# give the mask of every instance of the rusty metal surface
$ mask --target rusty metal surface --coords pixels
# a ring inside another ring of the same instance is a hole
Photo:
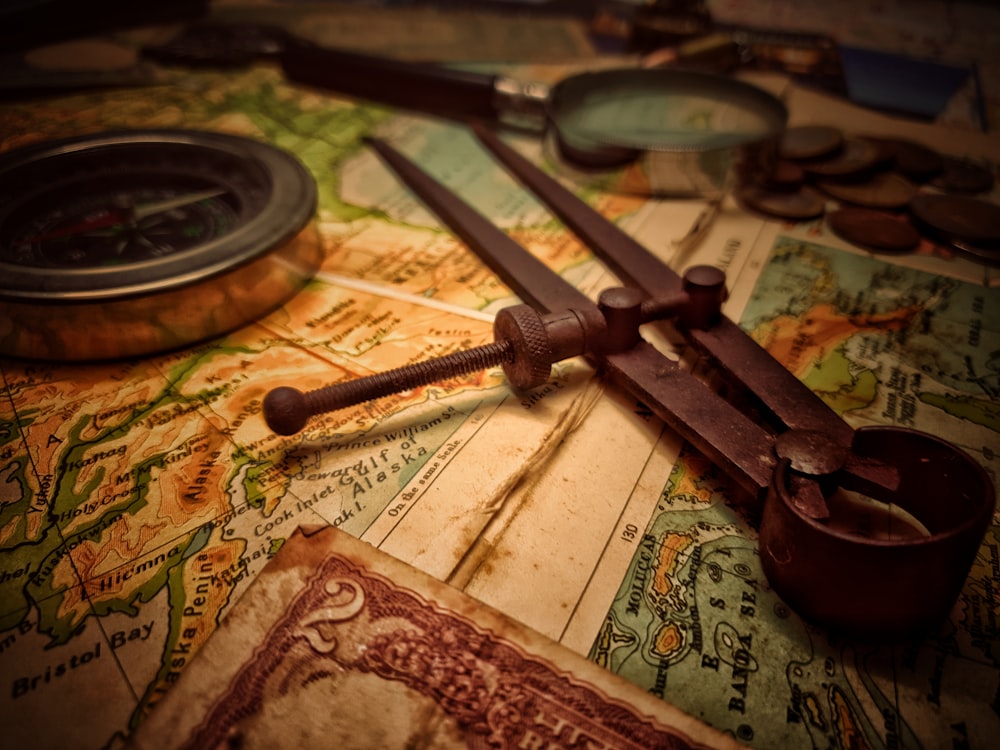
[[[476,130],[482,141],[633,289],[605,292],[600,304],[591,301],[447,189],[385,143],[372,142],[384,160],[521,298],[546,315],[530,316],[533,331],[521,331],[515,317],[505,316],[495,332],[504,343],[516,342],[529,332],[542,355],[517,355],[505,366],[519,385],[529,386],[543,378],[544,360],[584,354],[731,477],[739,487],[763,502],[759,549],[767,579],[784,600],[805,618],[855,635],[900,636],[935,626],[947,613],[958,594],[993,513],[995,498],[992,482],[983,469],[960,449],[931,435],[892,426],[853,429],[720,310],[725,294],[722,272],[705,266],[689,270],[682,278],[603,217],[481,127]],[[767,419],[748,415],[638,336],[638,325],[660,315],[673,318],[683,334],[765,407]],[[851,527],[850,492],[863,494],[865,513],[880,508],[889,525],[881,532]],[[904,521],[910,513],[917,525]]]
[[[968,455],[936,437],[899,427],[868,427],[857,430],[854,449],[858,454],[891,463],[899,469],[902,481],[894,502],[923,522],[930,534],[909,539],[902,533],[894,539],[873,539],[854,529],[837,529],[811,519],[794,506],[794,487],[803,480],[784,463],[776,471],[764,508],[758,545],[763,568],[776,592],[803,617],[854,635],[900,638],[934,628],[944,620],[960,591],[994,509],[993,485],[983,469]]]
[[[502,141],[493,131],[481,126],[473,126],[473,131],[492,154],[588,245],[591,250],[625,283],[638,287],[655,299],[680,289],[682,283],[681,277],[618,227]],[[697,347],[714,358],[733,378],[747,387],[779,420],[790,428],[827,431],[846,444],[850,443],[850,428],[789,371],[779,365],[731,320],[723,319],[709,330],[690,330],[687,335]]]
[[[756,423],[723,399],[673,361],[664,357],[647,342],[642,341],[630,350],[605,356],[607,367],[614,380],[647,406],[684,438],[695,446],[753,496],[758,496],[768,487],[775,463],[772,447],[773,437]]]

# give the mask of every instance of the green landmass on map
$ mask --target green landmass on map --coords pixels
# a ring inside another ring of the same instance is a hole
[[[706,468],[692,451],[685,450],[669,478],[589,657],[754,747],[858,747],[871,748],[960,746],[970,734],[990,733],[996,722],[995,706],[947,702],[941,684],[996,678],[981,667],[984,657],[995,667],[1000,634],[1000,554],[995,527],[987,534],[950,621],[929,639],[894,648],[840,638],[802,621],[770,589],[757,558],[754,520],[728,505],[726,486],[696,478]],[[995,353],[1000,347],[1000,298],[978,287],[789,237],[779,237],[740,322],[754,338],[851,424],[897,424],[948,439],[978,458],[995,477],[1000,469],[1000,420],[995,405]]]
[[[921,401],[953,416],[985,427],[1000,434],[1000,408],[991,400],[984,398],[977,398],[965,395],[943,394],[923,392],[918,395]]]
[[[872,403],[875,399],[878,386],[877,376],[871,370],[863,370],[859,372],[853,372],[850,360],[842,350],[837,349],[829,356],[816,364],[803,379],[813,392],[818,394],[833,410],[842,415],[849,411]]]
[[[408,221],[395,207],[415,216],[417,203],[373,155],[366,157],[363,138],[381,128],[423,162],[462,184],[463,194],[495,214],[528,241],[550,246],[550,262],[568,269],[586,262],[590,255],[489,158],[455,125],[414,121],[375,106],[355,105],[286,86],[275,68],[261,66],[238,72],[185,74],[182,82],[136,89],[92,91],[48,99],[28,108],[0,104],[0,150],[36,141],[122,128],[195,128],[265,140],[297,155],[319,186],[315,232],[338,279],[321,273],[279,311],[226,337],[188,349],[133,361],[72,365],[44,365],[2,360],[3,406],[0,410],[0,655],[17,654],[17,674],[10,674],[0,718],[20,714],[25,704],[44,705],[44,689],[58,690],[50,664],[69,664],[83,638],[115,626],[147,638],[138,620],[158,631],[138,665],[117,654],[89,650],[90,664],[111,669],[93,691],[127,689],[134,699],[122,724],[107,727],[86,717],[102,745],[142,720],[220,623],[221,616],[299,523],[335,525],[359,537],[383,516],[402,518],[414,500],[400,496],[402,487],[427,483],[459,452],[455,433],[471,421],[473,435],[499,402],[500,369],[478,372],[316,418],[301,435],[285,439],[268,430],[261,415],[261,400],[271,387],[295,382],[305,390],[485,343],[492,329],[483,315],[464,315],[511,293],[434,220]],[[39,745],[65,745],[56,739],[77,721],[69,714]],[[342,277],[397,290],[384,295],[337,281]],[[440,404],[443,396],[476,391],[458,407]],[[624,198],[616,204],[623,215],[641,203]],[[409,415],[387,429],[386,421],[404,410]],[[127,636],[108,630],[112,646]],[[442,303],[437,307],[420,304],[430,296]],[[204,304],[229,304],[222,295]],[[357,180],[358,169],[374,172]]]

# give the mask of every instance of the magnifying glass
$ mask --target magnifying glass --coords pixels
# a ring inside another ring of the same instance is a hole
[[[415,63],[326,48],[300,39],[288,39],[279,58],[288,79],[356,97],[451,118],[493,121],[545,135],[547,145],[558,157],[557,162],[572,172],[571,177],[586,179],[608,189],[678,197],[719,197],[734,187],[760,181],[773,171],[781,136],[787,121],[787,110],[777,98],[752,85],[729,78],[695,71],[663,68],[608,69],[575,74],[553,85],[423,63]],[[631,175],[621,175],[626,166]]]

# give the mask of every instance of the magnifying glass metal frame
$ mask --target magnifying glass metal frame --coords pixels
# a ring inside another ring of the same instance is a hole
[[[753,85],[731,78],[683,69],[651,68],[619,68],[584,72],[568,77],[553,85],[519,81],[509,77],[331,49],[291,37],[278,58],[288,79],[356,97],[451,118],[496,121],[530,132],[545,133],[547,147],[571,178],[610,190],[676,197],[719,197],[735,187],[760,181],[773,170],[789,113],[779,99]],[[653,110],[645,133],[607,119],[619,105],[623,112],[642,98]],[[702,111],[689,122],[667,125],[671,106],[685,111],[693,105]],[[611,127],[594,127],[585,121],[597,106]],[[722,117],[738,124],[727,129],[711,121]]]

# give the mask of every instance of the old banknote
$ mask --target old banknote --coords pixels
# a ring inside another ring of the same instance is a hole
[[[176,684],[131,738],[133,748],[502,748],[551,749],[736,747],[730,738],[481,603],[333,527],[297,531],[264,570]]]

